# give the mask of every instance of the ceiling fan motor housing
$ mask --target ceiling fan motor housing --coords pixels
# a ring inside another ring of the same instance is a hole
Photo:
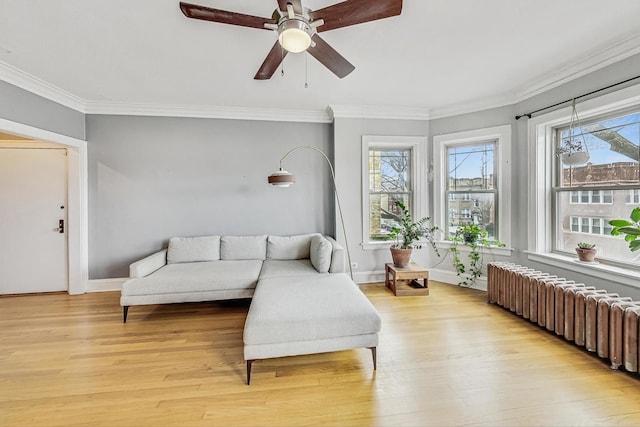
[[[309,24],[305,21],[296,17],[292,19],[285,19],[280,22],[278,26],[278,39],[281,45],[288,51],[294,53],[304,52],[311,44],[311,38],[313,34],[313,30]]]

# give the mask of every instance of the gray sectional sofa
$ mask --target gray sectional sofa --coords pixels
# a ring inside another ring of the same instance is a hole
[[[167,248],[130,265],[130,279],[123,284],[120,302],[123,309],[123,322],[127,321],[129,306],[140,305],[191,302],[246,298],[253,297],[244,328],[244,357],[247,363],[247,383],[250,382],[252,362],[261,359],[343,350],[366,347],[371,349],[375,370],[378,333],[381,328],[381,319],[374,307],[345,272],[346,268],[344,250],[334,239],[317,234],[292,236],[223,236],[175,237],[170,240]]]

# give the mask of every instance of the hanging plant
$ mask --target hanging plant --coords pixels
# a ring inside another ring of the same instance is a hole
[[[561,160],[563,164],[572,166],[575,165],[587,163],[590,157],[581,126],[579,117],[577,112],[575,98],[572,101],[572,111],[569,129],[566,136],[563,137],[560,146],[556,149],[556,154]]]
[[[478,225],[472,223],[458,227],[452,239],[452,245],[449,250],[452,255],[453,263],[456,270],[460,286],[471,287],[482,274],[484,265],[482,248],[494,246],[501,247],[505,245],[496,240],[489,240],[487,231],[481,229]],[[458,247],[461,243],[469,249],[468,258],[468,264],[464,263],[461,258],[461,253]]]

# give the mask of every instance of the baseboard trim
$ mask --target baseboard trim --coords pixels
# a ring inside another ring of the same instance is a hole
[[[111,278],[107,279],[96,279],[87,281],[86,291],[87,293],[102,292],[110,292],[121,291],[122,285],[129,278]]]

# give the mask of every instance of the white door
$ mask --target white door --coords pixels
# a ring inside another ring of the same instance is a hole
[[[66,208],[66,149],[32,149],[0,147],[0,294],[9,294],[64,291],[68,288],[67,269]],[[63,223],[64,230],[58,230]]]

